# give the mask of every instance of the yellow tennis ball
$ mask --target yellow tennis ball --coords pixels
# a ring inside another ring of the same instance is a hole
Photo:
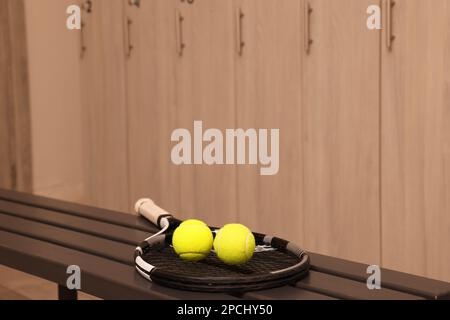
[[[189,261],[198,261],[206,258],[212,249],[213,239],[212,233],[208,226],[202,221],[192,219],[183,222],[175,231],[172,238],[172,244],[176,253],[184,260]]]
[[[227,264],[232,265],[238,265],[246,263],[252,258],[255,247],[255,238],[249,229],[243,225],[239,224],[227,224],[219,230],[214,241],[214,249],[218,257]]]

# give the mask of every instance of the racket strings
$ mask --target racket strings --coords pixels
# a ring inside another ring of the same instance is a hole
[[[275,271],[291,267],[299,262],[299,258],[288,252],[277,250],[267,250],[255,253],[252,259],[246,264],[239,266],[234,266],[226,265],[213,254],[210,255],[205,259],[199,262],[189,262],[181,260],[174,251],[172,247],[166,246],[153,246],[150,250],[146,250],[143,256],[144,260],[149,262],[159,269],[167,272],[190,277],[201,277],[207,275],[210,277],[246,277],[250,275],[263,275]]]

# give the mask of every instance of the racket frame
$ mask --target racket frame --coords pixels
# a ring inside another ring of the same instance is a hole
[[[162,269],[149,263],[143,259],[144,255],[155,246],[170,246],[172,238],[172,232],[183,222],[175,218],[165,210],[155,205],[153,201],[149,199],[140,199],[135,206],[135,211],[160,228],[161,231],[145,240],[136,248],[134,258],[136,271],[146,279],[161,284],[179,289],[194,291],[215,292],[232,292],[249,291],[265,289],[276,287],[284,284],[297,282],[303,278],[308,274],[310,265],[310,259],[307,253],[291,242],[279,238],[257,233],[253,233],[255,240],[256,246],[269,246],[277,250],[288,252],[299,259],[298,263],[287,268],[273,271],[263,275],[259,275],[233,278],[225,277],[221,279],[217,277],[195,277],[179,276],[166,272]],[[219,228],[209,227],[214,232]]]

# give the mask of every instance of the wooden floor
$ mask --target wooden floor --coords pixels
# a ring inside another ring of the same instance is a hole
[[[57,288],[56,284],[47,281],[6,267],[0,266],[0,300],[57,300]],[[98,298],[80,292],[79,297],[80,300],[98,300]]]

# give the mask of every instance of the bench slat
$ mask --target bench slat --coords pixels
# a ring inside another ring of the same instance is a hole
[[[420,277],[386,269],[382,269],[381,276],[382,287],[404,292],[430,299],[450,299],[450,284],[440,281]],[[363,264],[317,254],[310,254],[311,257],[312,269],[319,272],[337,276],[362,282],[366,282],[368,275],[366,272],[368,265]]]
[[[8,201],[0,200],[0,213],[2,213],[22,218],[55,226],[112,240],[135,246],[154,233],[147,231],[146,232],[133,228],[120,226],[116,225],[89,219],[70,215],[55,211],[40,208]]]
[[[217,299],[224,300],[235,299],[234,297],[224,294],[216,294],[190,293],[163,287],[145,280],[135,272],[134,267],[119,263],[93,255],[42,241],[3,231],[0,231],[0,264],[43,278],[64,286],[69,275],[65,273],[69,265],[79,265],[82,274],[81,285],[83,292],[105,299],[179,299],[212,300]]]
[[[2,214],[0,214],[0,230],[1,230],[44,241],[98,256],[128,265],[132,265],[132,259],[135,247],[121,243],[97,237],[44,224]]]
[[[0,188],[0,199],[14,202],[59,212],[90,219],[144,231],[153,232],[157,231],[156,227],[149,222],[142,218],[132,214],[126,214],[114,211],[78,204],[68,202],[29,194],[12,191]]]
[[[276,299],[287,300],[337,300],[337,298],[315,292],[302,289],[295,287],[286,286],[284,287],[247,293],[244,295],[237,296],[241,298],[253,300],[253,299],[260,300],[272,300]]]
[[[310,271],[309,276],[301,282],[297,283],[297,287],[321,293],[342,299],[363,300],[423,300],[424,298],[394,290],[383,288],[379,290],[369,290],[366,285],[366,283],[355,281],[315,271]]]

